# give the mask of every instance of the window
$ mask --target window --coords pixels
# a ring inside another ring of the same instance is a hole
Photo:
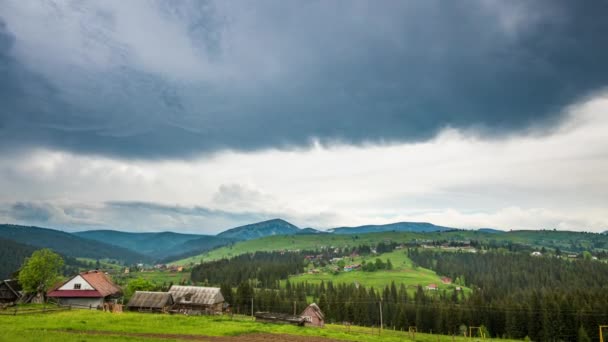
[[[81,289],[81,284],[79,283],[75,283],[74,285],[74,289]]]

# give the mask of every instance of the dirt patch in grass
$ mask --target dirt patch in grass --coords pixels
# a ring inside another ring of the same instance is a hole
[[[86,330],[56,330],[61,332],[77,334],[104,335],[122,336],[148,338],[165,339],[180,340],[218,342],[261,342],[265,341],[276,342],[342,342],[337,340],[319,337],[282,334],[271,334],[265,333],[247,334],[236,336],[208,336],[202,335],[180,334],[146,333],[138,333],[120,332],[108,331]]]

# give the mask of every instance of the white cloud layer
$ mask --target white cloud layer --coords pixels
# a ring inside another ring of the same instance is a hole
[[[319,228],[400,221],[426,221],[454,227],[493,227],[505,229],[527,229],[550,228],[597,231],[608,228],[608,101],[607,96],[598,96],[569,109],[568,119],[551,134],[539,135],[534,132],[495,140],[477,137],[474,133],[447,129],[434,139],[424,143],[357,147],[343,145],[331,146],[316,145],[309,149],[285,151],[269,150],[249,153],[223,152],[191,160],[155,161],[125,160],[40,149],[0,157],[0,221],[36,224],[73,230],[104,227],[136,231],[173,229],[203,233],[214,233],[233,226],[273,217],[282,217],[299,225]]]

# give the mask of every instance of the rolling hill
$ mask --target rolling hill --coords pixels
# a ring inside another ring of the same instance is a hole
[[[329,229],[326,231],[336,234],[362,234],[366,233],[389,232],[393,231],[396,232],[439,232],[452,230],[456,229],[454,228],[439,226],[429,223],[423,222],[397,222],[399,223],[394,223],[382,225],[366,225],[354,227],[341,227]]]
[[[0,237],[9,240],[39,248],[49,248],[61,254],[72,257],[82,257],[96,259],[102,259],[106,258],[118,260],[127,263],[148,262],[150,258],[142,254],[120,247],[97,241],[86,239],[73,234],[51,229],[35,227],[4,224],[0,226]]]
[[[23,244],[10,240],[0,238],[0,280],[6,279],[10,278],[12,274],[20,268],[24,260],[32,254],[37,248]]]
[[[301,229],[294,225],[282,219],[275,219],[241,226],[227,230],[217,235],[219,237],[243,240],[250,240],[268,236],[281,235],[294,235],[303,233]]]

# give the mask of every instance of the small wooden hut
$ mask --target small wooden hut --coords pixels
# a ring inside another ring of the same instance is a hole
[[[171,307],[173,306],[174,302],[172,295],[170,293],[162,292],[136,291],[131,298],[127,304],[128,310],[132,311],[147,312],[168,312]]]
[[[12,304],[18,302],[22,298],[21,287],[17,280],[4,280],[0,282],[0,303],[5,304]]]
[[[324,315],[316,303],[311,303],[300,315],[304,318],[306,326],[315,326],[324,327]]]
[[[173,308],[175,311],[193,314],[215,314],[222,313],[224,298],[219,288],[211,287],[188,286],[172,285],[168,292],[173,296],[174,304]]]

